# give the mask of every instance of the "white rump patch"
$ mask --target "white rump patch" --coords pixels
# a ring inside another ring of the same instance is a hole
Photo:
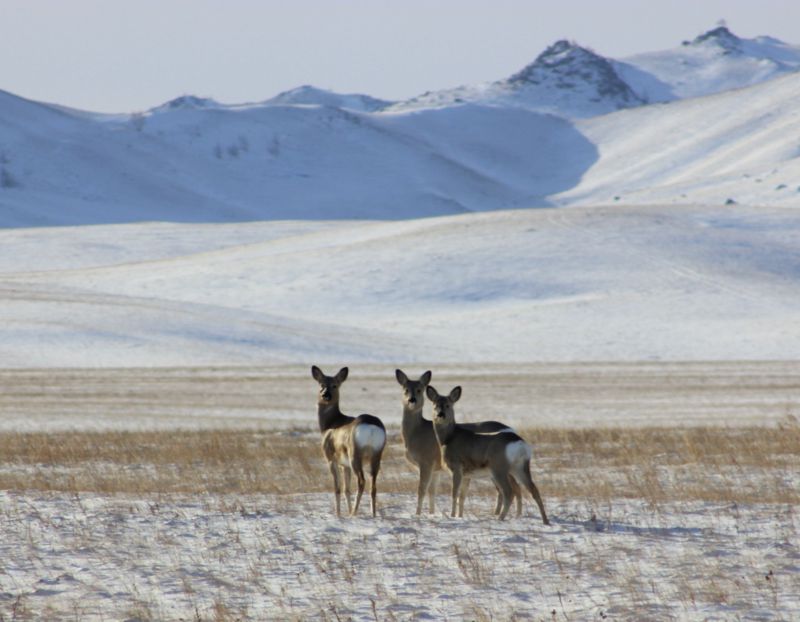
[[[532,459],[532,451],[529,445],[524,440],[519,440],[508,444],[505,448],[506,457],[510,465],[521,464]]]
[[[369,448],[373,451],[379,451],[383,449],[386,442],[386,434],[384,430],[377,426],[370,424],[362,423],[357,426],[354,433],[355,446],[361,449]]]

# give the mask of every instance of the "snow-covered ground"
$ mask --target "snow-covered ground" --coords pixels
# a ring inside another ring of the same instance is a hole
[[[529,508],[525,516],[498,523],[482,507],[459,520],[440,515],[414,518],[412,495],[385,495],[380,518],[337,519],[330,514],[330,495],[191,496],[144,499],[115,496],[2,492],[0,496],[0,610],[6,619],[151,620],[642,620],[794,620],[800,615],[799,518],[796,506],[676,503],[653,511],[643,502],[618,500],[595,508],[577,501],[548,499],[553,525],[545,527]]]

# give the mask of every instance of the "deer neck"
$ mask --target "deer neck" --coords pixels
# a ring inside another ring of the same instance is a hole
[[[423,427],[426,422],[422,414],[423,410],[422,406],[412,410],[408,405],[404,404],[403,408],[402,427],[402,432],[404,440],[408,441],[412,436],[415,431]]]
[[[340,411],[338,401],[330,403],[324,403],[318,402],[318,420],[320,431],[324,432],[329,429],[337,427],[345,423],[350,419]]]
[[[447,445],[453,438],[456,431],[456,425],[454,419],[450,419],[441,423],[434,420],[433,425],[438,442],[442,445]]]

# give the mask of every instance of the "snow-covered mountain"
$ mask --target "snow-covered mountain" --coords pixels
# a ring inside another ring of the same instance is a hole
[[[721,26],[683,43],[680,47],[664,51],[639,54],[613,63],[618,74],[645,102],[662,102],[701,96],[754,85],[800,69],[800,47],[787,44],[774,38],[763,36],[752,39],[743,39],[736,36],[727,27]]]
[[[436,106],[448,106],[466,102],[507,106],[520,106],[573,118],[586,118],[625,108],[685,98],[696,97],[753,85],[800,69],[800,47],[765,36],[748,39],[739,38],[726,27],[719,26],[673,49],[645,53],[617,60],[604,57],[591,50],[566,40],[557,41],[538,56],[535,61],[507,79],[475,86],[470,85],[425,94],[393,106],[395,110]]]
[[[475,106],[425,110],[410,115],[363,113],[328,106],[261,104],[237,106],[197,105],[192,101],[167,105],[121,120],[115,117],[86,118],[5,94],[0,105],[16,112],[0,116],[0,225],[11,226],[166,220],[190,222],[277,219],[373,218],[392,219],[547,203],[547,196],[571,188],[596,157],[595,148],[578,133],[569,121],[525,110]]]
[[[466,86],[449,90],[427,93],[408,101],[397,104],[391,109],[401,111],[422,108],[451,106],[468,102],[480,104],[524,108],[571,117],[589,117],[629,107],[641,105],[645,102],[621,79],[610,61],[585,48],[561,39],[541,53],[533,63],[506,79],[479,86]]]
[[[573,43],[559,40],[513,76],[485,85],[438,92],[395,104],[357,94],[342,95],[306,86],[259,103],[228,105],[187,94],[140,114],[100,115],[31,101],[0,91],[0,227],[166,220],[183,222],[355,218],[397,219],[517,207],[621,202],[742,202],[777,205],[795,205],[800,184],[796,148],[791,139],[798,131],[795,109],[800,81],[800,49],[764,36],[746,41],[719,27],[675,49],[613,61]]]

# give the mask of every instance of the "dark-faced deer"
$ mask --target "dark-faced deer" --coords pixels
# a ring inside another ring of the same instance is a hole
[[[513,480],[528,490],[537,504],[544,524],[549,524],[541,496],[530,475],[531,448],[518,434],[509,432],[488,435],[476,433],[456,424],[453,404],[461,397],[461,387],[455,387],[448,396],[440,396],[432,386],[428,386],[426,392],[434,407],[433,418],[434,431],[442,452],[443,461],[453,477],[452,506],[451,516],[463,516],[463,499],[460,495],[462,487],[468,484],[469,478],[478,471],[488,470],[502,497],[502,505],[499,517],[502,521],[506,516],[511,502]]]
[[[429,501],[429,510],[432,514],[435,510],[435,491],[439,472],[444,468],[439,444],[434,431],[433,422],[423,417],[423,408],[425,400],[425,392],[431,380],[432,372],[427,370],[418,380],[410,380],[402,370],[396,369],[396,380],[403,388],[403,398],[402,436],[406,451],[406,459],[419,470],[419,477],[417,505],[416,515],[421,514],[424,497],[428,493]],[[496,421],[459,424],[463,428],[479,434],[505,432],[513,432],[509,426]],[[517,501],[517,515],[522,513],[521,492],[516,482],[512,480],[512,489]],[[498,497],[494,514],[500,513],[502,496],[498,490]],[[460,502],[462,509],[467,486],[463,485],[461,491],[462,497]]]
[[[387,436],[384,425],[377,417],[367,414],[362,414],[356,417],[348,416],[342,413],[339,407],[339,387],[348,377],[348,368],[344,367],[334,376],[326,376],[318,366],[311,366],[312,376],[320,384],[317,402],[319,427],[322,434],[322,449],[333,478],[336,510],[337,515],[341,515],[340,498],[342,490],[340,472],[344,472],[345,493],[349,514],[356,515],[365,486],[364,464],[369,464],[371,479],[371,505],[372,515],[376,516],[376,481]],[[350,485],[352,472],[356,475],[358,488],[355,504],[351,504],[351,492]]]

